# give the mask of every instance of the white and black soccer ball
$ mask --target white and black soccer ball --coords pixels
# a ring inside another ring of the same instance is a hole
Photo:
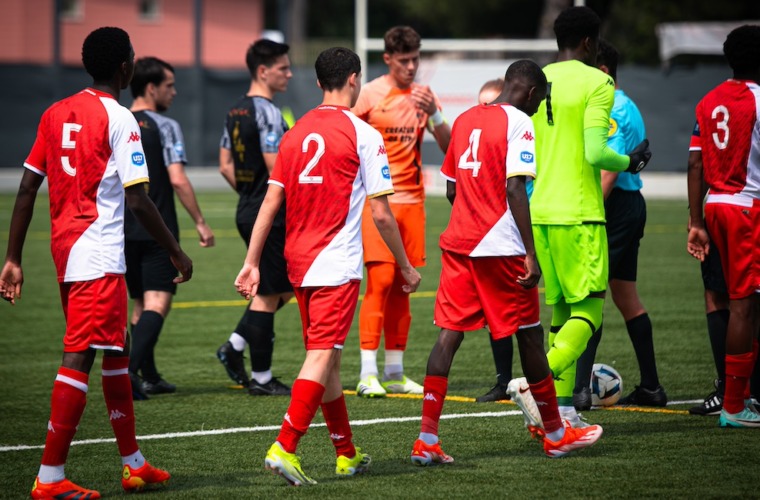
[[[593,365],[590,383],[592,405],[599,406],[610,406],[616,404],[621,397],[623,390],[623,382],[619,373],[612,367],[606,364],[598,363]]]

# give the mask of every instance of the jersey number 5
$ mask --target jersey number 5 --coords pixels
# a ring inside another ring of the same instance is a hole
[[[62,142],[62,149],[75,149],[76,146],[76,142],[73,138],[73,134],[78,132],[82,129],[82,125],[74,123],[63,123]],[[76,175],[76,167],[72,166],[70,162],[69,156],[61,156],[61,164],[64,172],[73,177]]]
[[[724,132],[723,140],[720,140],[719,133],[715,132],[712,133],[712,137],[715,144],[718,149],[726,149],[729,141],[729,126],[728,128],[729,114],[728,110],[724,105],[719,105],[713,109],[711,117],[713,120],[717,120],[719,115],[722,115],[722,119],[716,123],[716,127]]]
[[[324,181],[322,176],[310,175],[310,172],[315,168],[325,151],[325,145],[324,138],[320,135],[316,133],[309,133],[302,143],[302,153],[308,153],[310,142],[316,142],[317,148],[312,158],[308,162],[303,170],[299,175],[299,183],[304,184],[320,184]]]
[[[459,169],[468,170],[472,170],[472,176],[477,178],[481,163],[478,159],[478,153],[480,140],[482,129],[473,129],[470,135],[468,148],[464,152],[459,158],[458,167]]]

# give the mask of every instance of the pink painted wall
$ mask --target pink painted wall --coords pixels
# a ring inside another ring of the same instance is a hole
[[[82,19],[61,21],[61,62],[68,65],[81,65],[81,43],[91,31],[101,26],[117,26],[126,30],[130,35],[137,57],[150,55],[162,58],[179,67],[192,65],[194,61],[194,2],[190,0],[160,0],[160,16],[151,22],[139,19],[138,0],[80,0],[84,3]],[[246,49],[260,34],[263,29],[264,7],[263,0],[204,0],[201,55],[203,66],[217,68],[245,68],[244,58]],[[0,18],[0,63],[51,64],[53,55],[53,0],[3,0],[3,14]]]

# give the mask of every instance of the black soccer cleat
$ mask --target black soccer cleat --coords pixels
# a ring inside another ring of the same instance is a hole
[[[652,390],[640,386],[636,386],[634,391],[633,391],[627,396],[621,399],[618,404],[623,405],[648,406],[653,407],[665,407],[667,404],[667,396],[664,388],[659,384],[656,389]]]
[[[579,393],[573,393],[573,405],[577,411],[587,411],[591,409],[592,403],[591,395],[591,391],[590,387],[583,387]]]
[[[148,400],[149,398],[143,389],[142,385],[143,381],[139,375],[130,371],[129,376],[131,384],[132,394],[133,401]]]
[[[237,384],[245,387],[249,385],[249,380],[246,373],[243,353],[235,350],[230,341],[226,341],[217,351],[217,357],[224,367],[231,380]]]
[[[693,415],[704,416],[712,416],[719,415],[723,408],[723,396],[717,390],[707,396],[702,403],[689,409],[689,413]]]
[[[506,392],[507,388],[507,384],[502,384],[497,382],[487,393],[479,397],[477,397],[475,401],[479,403],[488,402],[492,402],[510,400],[511,396]]]
[[[176,392],[176,385],[172,384],[161,378],[156,382],[150,382],[146,380],[143,380],[141,386],[144,393],[152,395],[173,393]]]
[[[291,396],[291,388],[280,382],[277,378],[273,377],[270,381],[264,384],[260,384],[255,380],[251,380],[249,384],[249,394],[253,396]]]

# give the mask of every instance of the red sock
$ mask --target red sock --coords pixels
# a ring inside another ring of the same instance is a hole
[[[562,426],[561,418],[558,409],[555,385],[552,376],[550,375],[536,384],[529,384],[531,393],[536,403],[543,422],[544,429],[547,434],[559,430]]]
[[[448,378],[439,376],[426,376],[424,379],[424,394],[421,425],[421,433],[429,433],[437,436],[440,417],[447,392]]]
[[[102,387],[110,422],[116,439],[119,452],[122,457],[130,455],[138,451],[138,447],[135,434],[135,419],[131,383],[128,373],[129,357],[125,356],[103,356],[102,369]]]
[[[291,389],[291,400],[282,424],[277,440],[287,453],[294,453],[300,439],[307,431],[319,407],[326,388],[317,382],[305,379],[296,379]]]
[[[65,367],[60,367],[55,380],[51,398],[51,411],[46,440],[41,463],[45,465],[57,466],[65,464],[70,446],[86,404],[86,395],[88,388],[88,374]]]
[[[752,371],[754,362],[754,357],[753,352],[738,354],[726,354],[725,363],[725,393],[723,405],[726,412],[733,414],[741,412],[745,406],[744,399],[745,391],[748,385],[750,375]]]
[[[332,441],[336,450],[336,456],[345,456],[352,459],[356,454],[355,448],[352,442],[352,433],[349,421],[344,395],[342,393],[339,397],[332,401],[321,404],[322,412]]]

